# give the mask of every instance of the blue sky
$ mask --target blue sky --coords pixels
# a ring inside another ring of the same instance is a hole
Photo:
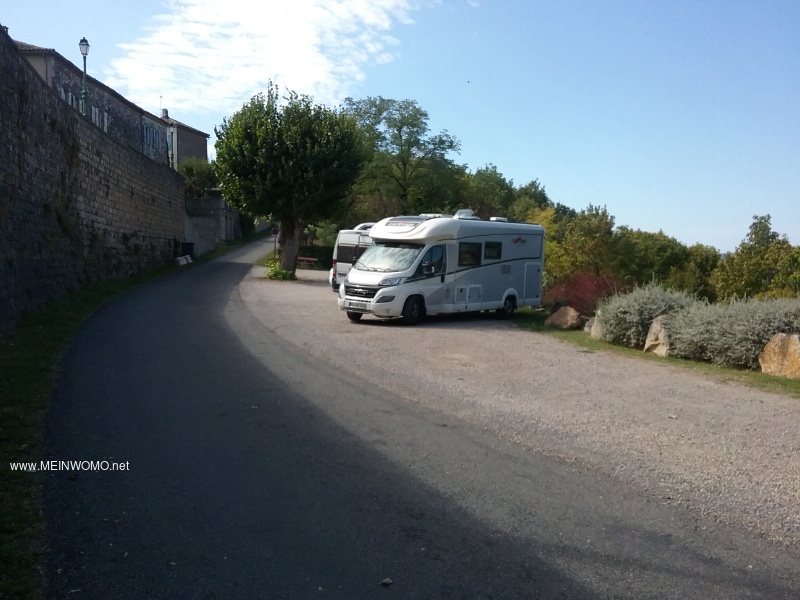
[[[49,0],[7,1],[0,11],[0,20],[14,39],[51,48],[81,66],[78,42],[83,35],[90,41],[89,72],[153,114],[167,107],[172,117],[213,135],[213,129],[271,81],[333,107],[347,96],[413,99],[429,113],[432,132],[447,130],[461,141],[461,153],[453,158],[473,171],[491,163],[517,186],[538,179],[552,199],[579,210],[591,205],[604,206],[620,226],[663,232],[686,244],[703,243],[730,252],[743,240],[754,215],[771,214],[773,229],[800,246],[800,4],[795,0],[552,1],[504,0],[142,0],[136,3]]]

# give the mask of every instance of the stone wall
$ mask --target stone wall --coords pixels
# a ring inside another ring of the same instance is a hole
[[[33,70],[4,30],[0,29],[0,334],[9,330],[22,315],[87,284],[110,278],[120,278],[170,262],[180,251],[184,235],[184,185],[182,176],[127,146],[118,143],[61,99]]]
[[[200,256],[214,249],[217,245],[231,242],[242,237],[242,233],[238,213],[225,202],[218,190],[206,190],[200,198],[186,199],[186,240],[194,244],[193,256]]]

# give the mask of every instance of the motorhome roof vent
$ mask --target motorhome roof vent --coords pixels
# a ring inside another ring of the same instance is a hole
[[[462,209],[455,212],[454,218],[458,219],[471,220],[480,220],[480,218],[474,215],[474,211],[470,209]]]
[[[418,216],[428,219],[432,218],[445,217],[449,217],[452,215],[441,213],[423,213]]]
[[[490,221],[501,222],[508,222],[508,219],[505,217],[500,217],[494,216],[489,218]]]

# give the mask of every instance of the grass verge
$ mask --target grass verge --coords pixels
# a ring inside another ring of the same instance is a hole
[[[544,309],[523,308],[516,312],[515,323],[523,329],[546,334],[576,346],[587,352],[610,352],[618,355],[665,364],[707,375],[721,381],[740,383],[764,391],[786,395],[800,399],[800,381],[766,374],[754,371],[741,371],[714,365],[670,357],[663,358],[650,353],[615,345],[593,338],[587,333],[581,330],[565,330],[545,325],[544,322],[550,314]]]
[[[44,454],[43,421],[49,405],[56,367],[74,332],[91,314],[106,302],[148,281],[173,271],[175,267],[164,267],[124,280],[105,282],[79,291],[24,318],[13,331],[0,341],[0,396],[3,400],[0,409],[0,452],[3,462],[0,467],[4,487],[0,502],[0,598],[19,599],[40,597],[43,583],[39,567],[44,557],[44,539],[41,520],[41,477],[37,474],[11,470],[10,462],[39,462]]]
[[[166,266],[125,280],[109,281],[79,291],[24,318],[13,331],[0,340],[0,462],[0,599],[17,600],[42,598],[44,582],[40,570],[46,551],[42,519],[41,496],[42,477],[36,474],[10,470],[10,462],[40,462],[44,452],[43,423],[50,401],[54,378],[59,360],[76,330],[95,311],[109,301],[147,282],[175,271],[174,266]],[[266,235],[258,234],[236,244],[219,246],[183,269],[211,260]]]

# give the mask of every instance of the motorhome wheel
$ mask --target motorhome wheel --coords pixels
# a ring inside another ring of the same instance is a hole
[[[360,321],[363,315],[362,313],[353,312],[348,311],[346,314],[349,320],[353,322],[357,322]]]
[[[402,316],[404,323],[408,325],[415,325],[420,322],[420,321],[424,315],[424,305],[422,299],[418,296],[412,296],[407,299],[404,305]]]
[[[501,318],[505,319],[509,319],[513,317],[516,308],[515,299],[511,296],[509,296],[505,299],[503,307],[497,310],[497,315]]]

